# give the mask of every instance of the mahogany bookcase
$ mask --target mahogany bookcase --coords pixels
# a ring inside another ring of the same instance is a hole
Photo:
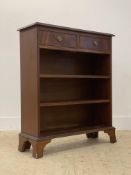
[[[33,158],[39,158],[43,156],[43,150],[46,144],[50,142],[54,138],[78,134],[86,133],[87,138],[98,138],[98,131],[103,131],[109,135],[111,144],[112,143],[116,142],[115,129],[112,125],[112,38],[113,34],[109,34],[75,29],[40,23],[35,23],[26,27],[19,29],[20,33],[20,50],[21,72],[21,132],[19,135],[19,151],[24,151],[31,148],[29,147],[32,145]]]

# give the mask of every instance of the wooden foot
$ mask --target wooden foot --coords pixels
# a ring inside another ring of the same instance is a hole
[[[19,136],[19,145],[18,150],[21,152],[23,152],[27,150],[28,149],[30,149],[31,145],[31,143],[27,140],[28,139],[20,135]]]
[[[32,153],[33,157],[37,159],[43,157],[43,149],[45,148],[46,144],[47,144],[51,141],[50,140],[40,141],[36,141],[32,140],[31,142],[32,146],[32,150],[33,148]]]
[[[116,141],[115,128],[110,128],[112,129],[108,129],[104,131],[104,132],[108,134],[110,138],[110,143],[115,143]]]
[[[32,153],[33,157],[37,159],[41,157],[43,157],[43,150],[46,145],[47,144],[52,140],[46,140],[42,141],[38,140],[35,140],[31,138],[26,137],[20,134],[19,135],[19,145],[18,150],[21,152],[23,152],[27,150],[28,148],[29,150],[32,144]]]
[[[94,132],[92,133],[86,133],[87,138],[98,138],[98,132]]]

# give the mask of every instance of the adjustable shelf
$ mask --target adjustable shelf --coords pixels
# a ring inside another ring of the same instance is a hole
[[[51,106],[49,107],[54,106],[63,106],[74,105],[78,105],[82,104],[80,105],[85,104],[95,104],[104,103],[108,103],[111,101],[107,99],[103,99],[105,100],[87,100],[73,101],[66,101],[52,102],[42,102],[40,103],[40,107],[47,107]]]
[[[23,152],[27,149],[29,149],[32,143],[33,158],[39,158],[43,156],[43,149],[47,143],[56,137],[60,137],[77,134],[85,133],[88,138],[97,138],[99,130],[109,134],[111,144],[112,143],[116,142],[115,129],[112,125],[112,67],[112,36],[114,35],[101,33],[68,28],[62,27],[39,23],[34,24],[21,29],[20,30],[20,39],[21,87],[21,132],[19,136],[19,151]]]
[[[50,79],[57,78],[72,78],[81,79],[79,78],[86,79],[109,79],[110,77],[111,76],[97,75],[67,75],[53,74],[42,74],[41,73],[40,78],[52,78]]]

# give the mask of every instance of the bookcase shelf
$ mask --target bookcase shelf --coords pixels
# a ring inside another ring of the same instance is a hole
[[[82,78],[83,79],[88,79],[86,78],[91,79],[109,79],[110,77],[111,76],[97,75],[66,75],[52,74],[42,74],[41,73],[40,78],[53,78],[51,79],[56,78],[77,78],[75,79],[79,78],[78,79]]]
[[[53,135],[53,138],[57,138],[60,137],[73,135],[87,133],[85,132],[92,133],[100,131],[104,131],[106,129],[110,129],[113,127],[109,126],[100,125],[92,126],[86,126],[82,125],[82,126],[71,127],[69,128],[65,128],[61,130],[62,129],[51,130],[49,131],[41,130],[40,134],[41,136],[41,138],[46,139],[51,139]]]
[[[108,103],[111,101],[107,99],[103,99],[105,100],[88,100],[74,101],[66,101],[52,102],[41,102],[40,105],[41,107],[52,106],[64,106],[73,105],[77,105],[82,104],[80,105],[85,104],[95,104],[99,103],[97,104],[102,103]]]
[[[65,51],[71,52],[82,53],[92,53],[92,51],[85,49],[77,49],[77,50],[72,48],[68,48],[60,47],[61,48],[49,46],[39,45],[40,50],[41,49],[54,50],[58,51],[56,50]],[[110,51],[108,52],[109,51],[104,51],[94,50],[93,53],[96,53],[102,55],[110,55]]]
[[[21,70],[21,132],[19,136],[19,151],[24,151],[32,145],[33,157],[35,158],[39,158],[43,156],[43,149],[47,143],[49,143],[53,138],[85,133],[88,138],[98,138],[98,131],[103,131],[109,135],[111,144],[112,143],[116,142],[115,129],[112,125],[112,50],[111,48],[113,35],[95,32],[73,29],[38,23],[36,23],[20,30],[20,48]]]

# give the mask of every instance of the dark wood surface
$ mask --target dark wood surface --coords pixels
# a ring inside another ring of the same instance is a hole
[[[57,129],[59,130],[51,130],[50,132],[42,131],[41,132],[41,138],[44,138],[45,136],[45,139],[57,138],[66,136],[77,135],[85,133],[93,133],[99,131],[103,131],[107,129],[111,129],[113,128],[108,126],[104,126],[100,125],[102,126],[93,126],[95,127],[89,126],[81,126],[83,127],[79,126],[75,127],[65,128],[63,130]]]
[[[29,28],[36,27],[37,25],[37,27],[41,26],[42,27],[46,27],[53,28],[55,30],[56,29],[60,29],[69,30],[75,32],[75,31],[84,33],[88,33],[101,35],[110,36],[116,36],[114,34],[106,33],[99,32],[86,30],[74,28],[67,27],[63,26],[65,27],[61,26],[55,25],[45,23],[35,22],[35,23],[28,25],[24,27],[18,29],[18,31],[20,31],[25,30]]]
[[[57,48],[65,50],[63,49],[65,49],[69,51],[73,51],[73,50],[77,52],[79,51],[83,52],[83,51],[91,53],[93,52],[100,53],[108,54],[111,53],[111,48],[110,37],[108,36],[99,35],[85,34],[76,33],[74,32],[57,29],[56,31],[50,29],[50,28],[42,30],[44,29],[40,28],[39,30],[38,37],[38,42],[41,48],[42,47],[48,48],[52,48],[56,49]]]
[[[40,101],[44,102],[61,101],[69,101],[78,100],[76,101],[83,100],[92,100],[99,99],[97,100],[106,99],[110,99],[110,92],[108,88],[110,84],[110,79],[69,79],[43,79],[41,80],[40,91]],[[97,86],[97,91],[96,89]]]
[[[47,106],[66,106],[71,105],[84,104],[88,104],[103,103],[108,103],[111,101],[109,100],[82,100],[80,101],[67,101],[53,102],[44,102],[42,103],[41,101],[40,105],[41,107],[44,106],[42,107]]]
[[[24,31],[20,33],[20,54],[21,74],[21,131],[25,133],[30,134],[34,136],[39,136],[39,104],[38,106],[39,98],[39,82],[38,75],[39,77],[38,70],[39,65],[37,39],[37,29],[35,28],[31,28],[29,29]]]
[[[24,136],[27,140],[30,139],[37,141],[41,141],[50,140],[54,138],[57,138],[70,136],[83,134],[92,133],[92,134],[100,131],[109,131],[109,130],[114,132],[115,128],[110,126],[100,126],[92,127],[88,127],[84,126],[86,127],[75,127],[68,129],[66,129],[62,131],[57,130],[46,133],[42,131],[41,130],[41,135],[40,137],[36,137],[26,134],[23,133],[19,135],[21,135]]]
[[[41,73],[40,78],[48,78],[46,79],[50,78],[53,79],[53,78],[57,79],[55,78],[68,78],[66,79],[70,78],[73,79],[71,78],[75,79],[73,78],[80,79],[78,78],[82,79],[80,78],[84,79],[82,78],[86,79],[84,78],[89,79],[106,79],[110,78],[110,76],[100,75],[68,75],[54,74],[42,74]]]
[[[97,75],[110,76],[111,72],[111,68],[110,61],[111,63],[110,56],[110,55],[105,54],[99,55],[101,54],[91,53],[80,53],[63,51],[55,50],[40,49],[40,73],[43,74],[52,74],[57,75],[55,74],[62,75],[75,75],[73,76],[80,75]]]
[[[104,131],[109,135],[111,144],[116,141],[115,134],[115,130],[112,126],[112,35],[95,32],[71,29],[70,28],[60,27],[38,23],[33,24],[33,25],[20,29],[20,42],[21,64],[21,133],[19,139],[19,150],[22,151],[29,149],[32,143],[33,149],[33,157],[38,158],[43,156],[43,152],[42,150],[51,139],[70,135],[86,133],[88,138],[98,138],[98,131]]]
[[[51,50],[60,51],[65,51],[79,53],[92,53],[92,50],[85,49],[83,48],[84,49],[78,48],[79,49],[74,48],[60,47],[58,49],[58,47],[43,45],[39,45],[39,48],[42,49],[50,50],[51,52]],[[98,54],[102,55],[103,53],[103,55],[107,54],[108,55],[109,54],[110,56],[111,51],[96,50],[93,50],[93,53],[96,53],[98,56]]]

